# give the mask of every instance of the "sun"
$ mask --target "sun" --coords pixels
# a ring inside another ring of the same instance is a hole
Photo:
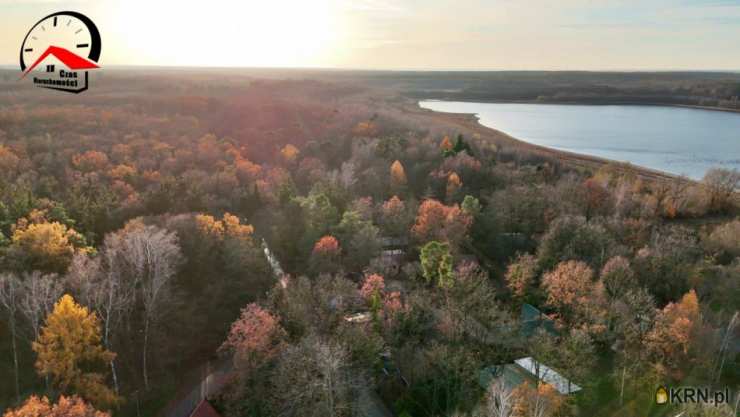
[[[128,62],[139,64],[197,66],[316,66],[327,59],[339,38],[335,2],[331,0],[235,1],[215,0],[197,3],[141,0],[120,1],[109,18],[114,24],[110,30],[115,32],[113,38],[126,40],[115,46],[125,51]]]

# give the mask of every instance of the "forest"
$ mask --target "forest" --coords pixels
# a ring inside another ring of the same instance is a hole
[[[638,168],[605,162],[577,164],[502,139],[489,130],[456,124],[418,108],[406,89],[379,80],[383,75],[293,72],[272,78],[237,70],[104,71],[92,77],[90,90],[74,98],[15,82],[14,71],[0,72],[0,376],[0,413],[5,417],[55,417],[171,416],[183,394],[198,383],[203,365],[228,370],[209,402],[221,416],[340,417],[367,415],[368,401],[389,416],[510,417],[621,416],[735,416],[737,404],[656,406],[655,388],[685,386],[740,390],[740,172],[715,167],[700,181],[647,175]],[[580,387],[571,393],[535,378],[511,389],[497,379],[483,381],[486,370],[530,357]]]

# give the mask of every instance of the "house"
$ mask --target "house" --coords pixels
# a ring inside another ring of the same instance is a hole
[[[401,237],[381,237],[381,243],[382,249],[380,255],[380,260],[382,263],[382,267],[386,275],[394,276],[400,272],[400,268],[406,256],[406,251],[408,244],[408,239]]]
[[[222,417],[213,407],[207,400],[203,399],[193,411],[190,415],[190,417]]]
[[[479,372],[479,385],[485,389],[489,387],[493,381],[498,380],[503,381],[505,387],[511,390],[526,382],[530,382],[534,384],[539,382],[549,384],[562,395],[567,395],[575,393],[581,390],[582,388],[566,378],[553,369],[531,357],[527,357],[515,360],[512,364],[497,365],[485,368]]]

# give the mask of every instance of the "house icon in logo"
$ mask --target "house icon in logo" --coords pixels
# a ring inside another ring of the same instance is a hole
[[[77,93],[84,91],[88,88],[88,70],[99,68],[97,64],[66,49],[55,46],[49,46],[30,67],[28,67],[21,78],[25,78],[29,73],[35,70],[41,65],[45,65],[45,71],[41,73],[44,76],[34,77],[34,84],[41,87]],[[81,74],[80,75],[80,71],[85,71]]]

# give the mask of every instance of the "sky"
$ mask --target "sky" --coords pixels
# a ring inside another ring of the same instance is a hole
[[[740,70],[740,0],[268,0],[208,0],[202,1],[180,0],[0,0],[0,65],[18,65],[19,52],[24,36],[37,21],[51,13],[64,10],[78,11],[90,17],[100,29],[102,40],[101,65],[205,66],[212,67],[298,67],[437,70]]]

